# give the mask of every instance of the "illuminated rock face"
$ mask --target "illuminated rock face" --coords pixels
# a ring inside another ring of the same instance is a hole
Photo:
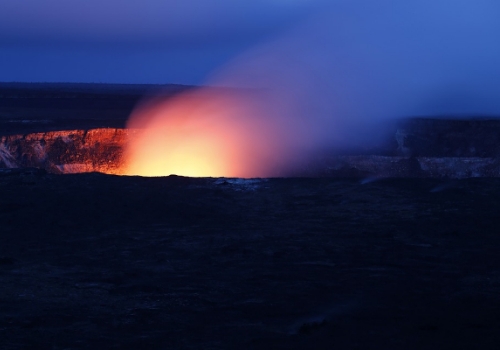
[[[500,120],[453,121],[447,120],[414,119],[395,129],[385,149],[366,150],[349,154],[326,154],[309,158],[300,167],[282,176],[306,176],[311,177],[332,176],[366,178],[377,177],[441,177],[456,178],[479,177],[500,177]],[[128,174],[124,153],[129,140],[138,135],[138,131],[133,129],[106,128],[87,130],[73,130],[32,133],[21,135],[0,136],[0,168],[25,168],[32,167],[44,169],[51,173],[67,173],[100,172],[110,174]]]
[[[4,136],[0,138],[0,167],[5,168],[32,167],[43,168],[52,173],[64,173],[101,172],[111,174],[120,174],[123,163],[122,155],[124,146],[133,131],[124,129],[102,128],[103,129],[55,131],[40,133],[33,133],[25,135],[18,135]]]

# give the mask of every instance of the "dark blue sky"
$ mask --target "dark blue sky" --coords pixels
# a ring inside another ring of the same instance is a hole
[[[235,56],[256,44],[285,31],[313,11],[319,0],[181,0],[21,0],[0,0],[0,81],[43,81],[200,84],[211,71],[219,67]]]
[[[302,93],[322,96],[323,101],[314,102],[310,96],[304,98],[312,106],[330,105],[332,101],[355,114],[360,105],[370,105],[369,110],[401,105],[402,113],[500,112],[497,93],[500,89],[500,0],[204,0],[0,0],[0,81],[142,83],[210,84],[262,86],[281,84],[275,88],[281,91],[290,86],[308,86]],[[214,71],[223,73],[224,78],[212,79]],[[227,80],[227,72],[237,73]]]

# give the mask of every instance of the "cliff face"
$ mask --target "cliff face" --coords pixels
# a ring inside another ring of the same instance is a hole
[[[391,134],[392,142],[388,142],[389,147],[382,152],[369,152],[360,154],[325,157],[309,168],[308,174],[319,173],[325,175],[367,177],[371,176],[390,177],[442,177],[457,178],[480,177],[500,177],[500,119],[484,119],[478,118],[462,119],[413,118],[400,121],[394,128]]]
[[[83,130],[57,131],[19,135],[4,136],[0,138],[0,168],[12,168],[31,167],[42,168],[52,173],[66,173],[101,172],[111,174],[119,174],[123,164],[122,156],[125,143],[133,132],[125,129],[101,128],[103,129]]]
[[[383,152],[378,149],[366,150],[362,152],[341,155],[334,153],[311,159],[282,176],[293,176],[392,177],[444,177],[455,178],[478,177],[500,177],[500,120],[451,120],[429,119],[410,119],[394,128]],[[127,142],[137,131],[118,128],[99,128],[87,130],[53,131],[6,136],[0,136],[0,168],[25,168],[30,167],[41,168],[51,173],[67,173],[100,172],[110,174],[121,174],[124,166],[123,152]]]

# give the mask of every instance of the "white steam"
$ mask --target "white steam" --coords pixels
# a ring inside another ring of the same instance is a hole
[[[248,98],[237,100],[238,108],[231,104],[231,111],[227,110],[227,97],[196,100],[198,104],[210,106],[211,116],[210,123],[222,123],[229,120],[249,131],[243,138],[248,149],[248,140],[254,140],[267,154],[240,153],[234,157],[246,157],[249,164],[259,163],[261,158],[266,158],[266,167],[250,176],[269,176],[282,174],[268,164],[280,164],[281,170],[290,168],[312,153],[325,150],[359,146],[371,142],[384,121],[400,117],[454,115],[500,115],[500,4],[494,1],[436,0],[404,1],[398,0],[364,0],[344,1],[340,0],[325,6],[321,12],[285,35],[250,50],[217,72],[208,80],[207,85],[250,88]],[[147,128],[158,130],[164,127],[163,121],[169,118],[168,114],[158,113],[148,119]],[[188,118],[203,119],[204,115],[192,115]],[[219,120],[213,116],[219,114],[225,116]],[[246,176],[244,172],[229,175]]]

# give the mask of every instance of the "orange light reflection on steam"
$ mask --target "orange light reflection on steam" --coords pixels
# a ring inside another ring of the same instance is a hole
[[[262,176],[268,162],[267,158],[273,145],[269,127],[262,124],[262,120],[252,108],[252,104],[235,95],[207,90],[201,90],[185,94],[166,101],[162,101],[143,106],[133,112],[127,127],[140,130],[129,143],[125,151],[125,175],[166,176],[171,174],[196,177],[251,177]]]

